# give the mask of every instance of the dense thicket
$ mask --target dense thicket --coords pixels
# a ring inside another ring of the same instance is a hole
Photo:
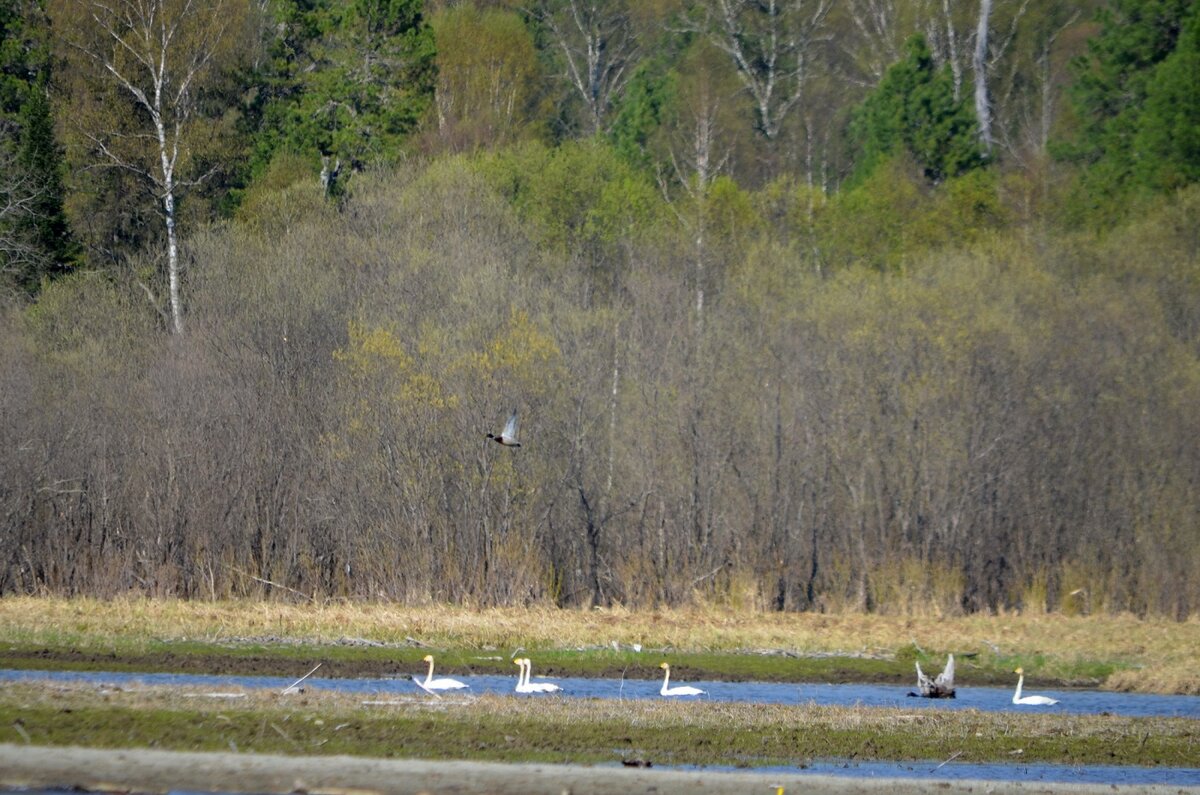
[[[162,80],[166,105],[110,76],[137,73],[128,51],[101,46],[123,31],[94,28],[75,3],[51,0],[49,22],[75,43],[62,53],[48,96],[68,162],[61,203],[85,249],[78,269],[0,307],[0,545],[0,591],[434,600],[487,604],[680,604],[697,598],[785,610],[966,611],[1010,609],[1125,610],[1184,618],[1200,610],[1200,264],[1195,4],[1114,2],[1096,24],[1051,2],[998,3],[990,20],[950,4],[699,0],[645,4],[547,0],[517,10],[504,3],[420,3],[413,0],[196,4],[148,0],[162,19],[191,14],[161,61],[180,79]],[[43,4],[0,0],[0,31],[28,30]],[[518,408],[523,447],[507,450],[486,439]],[[49,273],[74,256],[23,235]],[[46,126],[31,123],[46,169],[58,174]],[[20,172],[4,160],[0,195],[19,195]],[[35,51],[5,33],[4,63]],[[110,28],[127,0],[101,0]],[[987,132],[973,113],[970,96],[988,102]],[[25,201],[21,223],[50,217]]]
[[[1102,242],[1000,233],[963,250],[929,249],[897,276],[855,266],[821,277],[805,254],[766,231],[750,235],[712,285],[703,328],[695,328],[688,253],[667,221],[585,251],[547,247],[530,208],[518,213],[499,189],[526,164],[452,159],[363,179],[340,212],[323,204],[316,185],[295,186],[247,220],[192,238],[189,334],[166,340],[131,296],[95,275],[54,283],[30,312],[9,318],[3,364],[5,549],[0,589],[219,596],[291,589],[307,594],[486,603],[678,603],[699,594],[789,609],[859,606],[878,610],[1049,607],[1085,598],[1097,607],[1187,615],[1200,603],[1196,584],[1200,381],[1195,189]],[[522,410],[523,448],[506,450],[484,439],[515,405]]]

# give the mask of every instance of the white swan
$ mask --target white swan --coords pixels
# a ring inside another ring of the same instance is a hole
[[[1023,668],[1019,667],[1013,671],[1019,675],[1019,679],[1011,703],[1023,705],[1052,705],[1060,702],[1056,699],[1039,695],[1022,697],[1023,675]]]
[[[955,698],[954,673],[954,656],[950,654],[944,669],[934,680],[929,677],[922,671],[918,660],[915,664],[920,694],[910,692],[909,695],[931,698]]]
[[[664,696],[686,696],[706,694],[706,691],[690,686],[683,686],[669,687],[670,667],[667,662],[662,662],[659,667],[665,671],[664,681],[659,693]]]
[[[518,414],[515,408],[499,435],[488,433],[486,437],[504,446],[517,447],[522,446],[518,440]]]
[[[434,659],[432,655],[427,655],[422,659],[429,664],[429,669],[426,677],[424,681],[420,681],[414,677],[414,681],[423,688],[430,691],[437,690],[449,690],[460,689],[470,687],[461,681],[449,678],[442,678],[434,679],[433,675]]]
[[[548,682],[530,683],[531,673],[531,662],[530,658],[523,658],[525,671],[525,682],[527,687],[530,688],[529,692],[540,692],[544,693],[561,692],[564,688],[554,683]]]
[[[519,667],[518,681],[515,688],[515,692],[520,693],[530,693],[535,692],[529,685],[526,680],[527,675],[527,671],[524,658],[517,658],[512,661]]]

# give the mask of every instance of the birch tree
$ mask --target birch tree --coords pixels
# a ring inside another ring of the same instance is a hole
[[[56,0],[51,9],[56,24],[65,34],[70,56],[94,67],[92,71],[116,90],[106,95],[124,106],[75,120],[95,164],[127,171],[152,192],[162,219],[166,245],[167,309],[159,307],[176,335],[184,330],[179,245],[179,200],[185,192],[210,177],[217,167],[200,165],[191,141],[205,125],[200,112],[202,93],[231,30],[239,21],[239,6],[231,0],[94,0],[84,3]]]
[[[988,63],[987,65],[989,27],[992,8],[992,0],[981,0],[977,26],[973,63],[974,77],[974,95],[975,111],[979,128],[980,142],[985,152],[990,153],[993,146],[993,138],[991,126],[991,112],[988,93]]]
[[[787,117],[803,98],[805,86],[813,71],[817,45],[826,39],[825,21],[834,4],[832,0],[765,0],[761,2],[746,0],[708,0],[700,6],[700,17],[693,27],[706,33],[712,43],[732,60],[742,85],[754,101],[757,131],[770,142],[778,138]]]
[[[923,33],[938,66],[947,66],[951,75],[954,100],[961,99],[969,71],[976,115],[979,125],[979,141],[985,152],[991,153],[996,143],[996,117],[991,85],[992,76],[1009,54],[1020,22],[1032,0],[979,0],[975,19],[970,19],[968,5],[947,0],[924,0],[902,7],[894,0],[847,0],[847,14],[859,38],[858,47],[843,47],[865,74],[850,79],[866,85],[873,85],[881,80],[887,68],[900,59],[899,41],[915,32]],[[992,36],[997,16],[1000,17],[998,35]]]
[[[641,55],[641,47],[633,29],[633,21],[625,2],[605,2],[601,0],[567,0],[543,9],[540,18],[550,33],[554,48],[561,54],[566,79],[585,107],[588,133],[593,134],[607,130],[609,112],[615,100],[625,88]]]
[[[713,181],[725,171],[732,155],[725,132],[731,125],[728,117],[738,104],[735,97],[738,88],[723,61],[723,54],[703,40],[688,52],[681,62],[674,92],[675,96],[664,129],[666,141],[666,159],[670,166],[659,175],[660,188],[681,225],[691,237],[694,280],[695,327],[698,336],[703,329],[708,275],[709,246],[708,225],[708,200]],[[678,201],[671,201],[672,186],[677,186],[683,191]]]

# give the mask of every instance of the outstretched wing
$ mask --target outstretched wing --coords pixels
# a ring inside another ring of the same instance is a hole
[[[916,671],[917,675],[918,687],[921,690],[922,694],[928,694],[932,688],[933,684],[929,677],[921,669],[919,662],[915,662]]]
[[[935,684],[940,687],[949,689],[953,689],[954,685],[954,674],[955,668],[954,657],[950,653],[944,670],[936,677]]]
[[[518,412],[514,409],[507,422],[501,435],[507,439],[516,440],[518,433]]]

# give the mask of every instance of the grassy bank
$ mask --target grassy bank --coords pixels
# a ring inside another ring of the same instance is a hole
[[[408,608],[377,604],[308,604],[35,598],[0,598],[0,667],[75,668],[301,674],[318,661],[325,663],[322,675],[345,676],[417,671],[421,656],[435,649],[441,671],[513,673],[507,656],[520,647],[537,658],[539,671],[549,675],[656,677],[659,658],[669,657],[684,675],[711,679],[783,681],[911,681],[915,659],[939,669],[947,651],[958,655],[958,679],[963,684],[1009,684],[1017,664],[1029,670],[1031,684],[1080,685],[1165,693],[1200,693],[1196,648],[1200,648],[1200,621],[1171,622],[1122,616],[1067,617],[1054,615],[955,616],[946,618],[762,613],[716,608],[660,611],[515,609],[483,610],[441,606]]]
[[[704,702],[579,700],[493,696],[437,699],[389,694],[385,705],[365,706],[366,697],[310,691],[293,697],[247,691],[243,698],[215,700],[162,689],[103,691],[87,686],[19,684],[0,689],[0,741],[116,748],[141,747],[180,750],[234,750],[257,753],[560,762],[649,761],[656,765],[803,765],[815,759],[904,760],[1018,761],[1075,764],[1123,764],[1200,767],[1200,726],[1187,719],[1146,719],[1105,716],[1022,715],[973,712],[735,704]]]

